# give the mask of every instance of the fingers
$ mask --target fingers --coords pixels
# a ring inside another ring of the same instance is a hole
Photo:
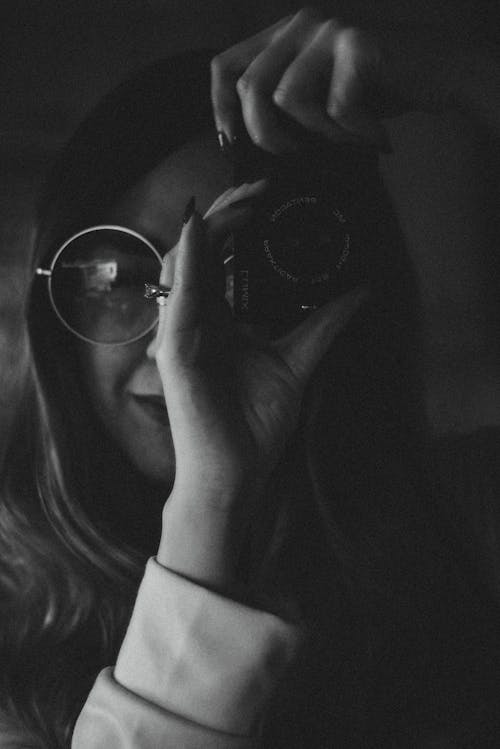
[[[302,385],[305,385],[320,361],[329,349],[337,336],[346,326],[359,309],[370,298],[369,286],[363,285],[331,301],[309,316],[289,334],[277,341],[273,345]]]
[[[362,71],[372,71],[379,65],[377,49],[362,31],[354,29],[344,29],[335,36],[333,48],[334,63],[326,109],[329,117],[339,126],[352,135],[376,146],[383,151],[390,150],[389,138],[385,129],[366,105],[366,82]]]
[[[273,101],[276,106],[308,130],[333,139],[349,139],[348,134],[344,132],[331,120],[326,111],[326,101],[325,80],[328,80],[333,63],[333,39],[339,25],[334,19],[321,24],[305,49],[301,50],[282,76],[273,93]]]
[[[220,211],[230,206],[238,209],[248,204],[247,201],[251,201],[256,199],[264,194],[267,187],[267,182],[264,178],[253,183],[244,183],[237,187],[231,187],[219,196],[204,215],[204,219],[206,220],[215,215]],[[244,205],[241,201],[245,201]]]
[[[231,314],[225,299],[226,282],[221,245],[222,239],[231,232],[247,223],[253,213],[255,202],[265,191],[267,184],[264,179],[252,184],[245,184],[227,191],[218,197],[207,212],[205,221],[195,210],[189,221],[183,227],[179,241],[164,257],[159,283],[172,288],[166,305],[160,305],[159,316],[157,358],[166,356],[165,352],[168,347],[170,357],[177,356],[180,350],[184,352],[182,356],[193,357],[200,329],[210,323],[214,327],[219,327],[221,333],[227,334],[227,324]],[[213,337],[218,337],[214,329]]]
[[[232,187],[220,194],[203,216],[209,245],[218,249],[228,234],[246,224],[251,217],[256,203],[265,192],[267,188],[267,180],[260,180],[254,183],[245,183],[237,187]],[[164,257],[160,279],[160,283],[172,288],[174,281],[174,274],[179,248],[178,242]]]
[[[207,243],[206,231],[201,216],[195,211],[184,226],[178,243],[170,295],[165,305],[160,305],[157,337],[156,358],[160,372],[165,377],[179,364],[184,366],[192,363],[197,358],[199,341],[197,333],[203,314],[202,294],[203,256]],[[171,263],[167,254],[161,273],[160,282],[167,283],[172,275]]]
[[[252,62],[238,80],[236,86],[241,103],[242,116],[248,133],[255,144],[263,149],[277,153],[288,150],[295,150],[298,145],[297,141],[280,121],[279,110],[273,101],[273,94],[281,79],[284,71],[291,64],[301,48],[308,45],[308,41],[320,18],[316,12],[306,10],[299,13],[283,28],[274,37],[268,45]]]
[[[249,39],[232,47],[213,59],[211,70],[211,93],[215,124],[218,132],[223,132],[231,143],[239,128],[239,122],[241,118],[240,103],[235,83],[248,66],[272,38],[274,34],[284,27],[289,21],[292,16],[288,16]]]
[[[261,148],[276,153],[295,149],[300,145],[289,123],[290,118],[306,129],[338,142],[368,143],[386,152],[391,150],[386,130],[367,105],[367,93],[377,77],[380,66],[380,50],[372,37],[355,28],[343,28],[336,19],[325,20],[315,12],[306,9],[232,48],[214,60],[212,75],[212,95],[217,126],[231,139],[238,130],[238,121],[242,119],[253,142]]]
[[[308,130],[322,135],[336,142],[370,143],[383,151],[388,149],[388,137],[384,128],[366,106],[366,82],[363,69],[369,69],[376,64],[369,39],[358,30],[342,28],[337,21],[331,19],[321,24],[307,46],[303,48],[284,73],[273,94],[274,104]]]

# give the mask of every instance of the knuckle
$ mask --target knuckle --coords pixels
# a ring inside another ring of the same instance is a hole
[[[233,85],[233,82],[236,77],[237,63],[229,51],[225,51],[212,59],[210,65],[210,71],[212,95],[216,92],[220,92],[229,86]]]
[[[248,81],[247,77],[244,75],[240,77],[239,77],[235,85],[237,92],[240,96],[244,96],[248,88]]]
[[[337,48],[344,53],[348,53],[354,56],[362,54],[366,47],[366,35],[364,31],[358,27],[353,26],[349,26],[341,29],[338,33],[336,42]]]
[[[220,76],[221,72],[224,68],[224,65],[222,59],[222,55],[218,55],[211,59],[210,68],[212,76],[217,78]]]
[[[272,95],[272,100],[275,105],[281,109],[285,110],[285,111],[289,109],[291,105],[291,98],[290,92],[288,88],[284,86],[278,86],[274,91]]]
[[[222,52],[212,58],[210,65],[211,73],[214,78],[218,78],[223,77],[230,67],[230,61],[227,52]]]
[[[273,103],[282,111],[292,116],[299,112],[304,107],[305,103],[304,101],[291,86],[278,86],[273,94]]]
[[[244,97],[248,95],[251,91],[253,87],[253,82],[250,76],[246,72],[237,80],[236,84],[236,88],[237,92],[240,97]]]

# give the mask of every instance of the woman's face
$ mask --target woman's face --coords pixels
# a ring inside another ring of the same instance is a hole
[[[155,330],[141,339],[128,345],[106,346],[82,344],[80,350],[83,372],[92,406],[105,428],[131,462],[149,479],[169,485],[173,482],[175,467],[174,453],[162,385],[155,360]],[[191,142],[172,154],[123,196],[106,218],[109,222],[133,229],[147,237],[163,255],[176,243],[181,227],[184,209],[190,197],[195,194],[198,209],[203,213],[221,192],[228,188],[228,167],[220,155],[214,134],[210,132]]]

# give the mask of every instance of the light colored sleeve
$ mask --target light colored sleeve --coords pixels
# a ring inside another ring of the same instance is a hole
[[[101,672],[77,721],[72,742],[72,749],[253,749],[259,746],[259,729],[270,697],[294,656],[300,641],[299,629],[272,614],[254,609],[221,596],[171,572],[150,558],[140,587],[130,623],[114,669],[108,668]]]

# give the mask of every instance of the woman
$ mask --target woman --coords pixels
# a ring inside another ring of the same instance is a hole
[[[204,211],[227,185],[227,168],[206,132],[210,122],[207,57],[194,55],[151,69],[114,94],[82,125],[54,172],[43,200],[28,317],[33,363],[6,462],[2,507],[4,615],[2,694],[5,746],[167,746],[381,746],[477,731],[477,726],[456,729],[457,695],[445,687],[452,671],[439,668],[438,648],[452,657],[471,616],[453,639],[442,623],[464,592],[481,605],[452,569],[463,560],[442,548],[438,513],[433,512],[409,449],[397,456],[401,412],[414,413],[412,398],[403,398],[407,369],[393,370],[402,345],[366,345],[382,327],[408,339],[409,326],[401,299],[383,297],[392,279],[375,280],[372,308],[330,352],[332,341],[361,306],[367,292],[358,290],[327,304],[279,343],[259,342],[249,331],[241,340],[222,300],[217,248],[226,233],[248,222],[265,186],[258,184],[223,193],[208,212],[205,226],[192,206],[176,245],[184,205],[193,192]],[[416,51],[407,70],[397,67],[399,78],[384,78],[383,46],[304,12],[236,47],[214,62],[212,90],[218,131],[233,141],[236,79],[244,122],[252,137],[270,151],[294,146],[275,120],[269,97],[301,125],[334,138],[365,139],[385,147],[383,131],[358,104],[363,71],[387,105],[429,106],[418,83],[425,79],[431,96],[441,96],[432,51]],[[83,230],[106,223],[137,232],[165,256],[159,283],[173,291],[140,338],[126,331],[113,346],[94,345],[97,336],[79,316],[58,320],[44,277],[61,245]],[[328,117],[302,94],[315,91],[326,48],[333,71]],[[378,240],[396,245],[397,235],[387,208]],[[156,553],[142,582],[127,637],[121,645],[146,558]],[[475,88],[461,104],[483,117]],[[426,700],[426,677],[432,664],[437,694]],[[486,118],[495,125],[495,111],[485,97]],[[487,696],[480,705],[492,726]],[[459,690],[466,701],[477,685]],[[275,687],[287,666],[290,677]]]

